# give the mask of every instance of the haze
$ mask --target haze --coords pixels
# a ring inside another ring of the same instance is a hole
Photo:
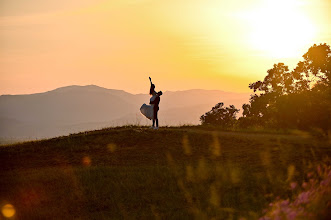
[[[142,104],[149,101],[150,96],[146,94],[142,94],[134,95],[121,90],[116,90],[103,88],[93,85],[86,86],[71,86],[59,88],[50,92],[27,95],[0,95],[0,144],[20,140],[28,140],[36,138],[44,138],[65,135],[72,133],[109,127],[128,125],[151,125],[151,121],[147,119],[141,114],[139,110]],[[232,93],[215,90],[185,90],[187,91],[165,92],[162,96],[162,100],[159,114],[161,126],[195,125],[200,124],[200,116],[211,109],[217,102],[223,102],[227,105],[233,104],[239,109],[244,103],[248,103],[250,93]]]
[[[248,84],[264,77],[267,71],[274,63],[284,62],[290,66],[298,62],[305,51],[315,43],[331,43],[330,17],[331,5],[329,0],[251,0],[218,1],[212,0],[183,0],[153,1],[145,0],[115,1],[93,0],[22,0],[18,1],[2,0],[0,4],[0,94],[24,94],[48,91],[62,86],[95,84],[107,88],[120,89],[133,93],[148,93],[148,76],[152,77],[158,90],[215,89],[234,92],[249,92]]]

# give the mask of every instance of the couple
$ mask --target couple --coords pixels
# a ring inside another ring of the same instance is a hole
[[[151,120],[151,119],[153,120],[153,124],[151,128],[158,129],[158,118],[157,114],[158,114],[160,99],[161,94],[162,96],[162,91],[156,92],[155,90],[155,86],[152,82],[150,76],[149,78],[151,85],[149,94],[153,96],[150,99],[150,105],[143,104],[140,109],[141,113],[146,117]],[[155,123],[156,121],[156,125],[155,127]]]

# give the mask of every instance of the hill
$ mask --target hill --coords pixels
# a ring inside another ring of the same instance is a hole
[[[70,86],[56,89],[48,92],[28,95],[4,95],[0,96],[0,139],[20,139],[25,140],[30,139],[52,137],[83,131],[98,129],[106,127],[133,124],[147,125],[151,122],[143,117],[139,111],[140,107],[143,103],[148,103],[150,96],[146,94],[131,94],[121,90],[108,89],[92,85],[87,86]],[[239,109],[243,103],[248,102],[249,94],[241,93],[231,93],[220,91],[194,90],[187,91],[165,92],[161,99],[159,116],[161,125],[198,124],[200,116],[210,109],[217,103],[222,101],[228,104],[235,104]]]
[[[156,131],[143,127],[121,127],[81,133],[47,140],[28,142],[0,147],[1,170],[0,175],[0,206],[5,205],[19,219],[173,219],[230,219],[238,219],[242,217],[249,219],[258,219],[269,206],[268,204],[283,200],[288,204],[295,200],[301,191],[308,188],[301,188],[301,183],[315,184],[315,186],[322,186],[322,173],[326,172],[320,165],[326,163],[331,155],[331,143],[304,135],[292,135],[226,132],[200,127],[162,128]],[[310,199],[296,215],[300,215],[306,206],[311,203],[307,210],[311,210],[316,219],[326,218],[328,207],[320,204],[330,204],[330,193],[316,197],[325,201],[317,205]]]

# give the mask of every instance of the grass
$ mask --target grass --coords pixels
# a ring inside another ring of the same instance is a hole
[[[22,219],[197,219],[237,219],[241,218],[256,219],[262,216],[263,210],[267,208],[269,203],[277,199],[291,199],[296,193],[289,188],[291,183],[305,181],[307,173],[323,161],[328,164],[331,153],[331,144],[328,140],[318,139],[304,135],[244,132],[225,132],[210,128],[187,126],[179,128],[167,127],[157,131],[142,127],[135,126],[131,127],[111,128],[97,131],[87,132],[46,140],[28,142],[0,147],[0,159],[2,167],[0,173],[0,208],[10,203],[15,211],[13,218]],[[3,208],[0,219],[6,217]]]

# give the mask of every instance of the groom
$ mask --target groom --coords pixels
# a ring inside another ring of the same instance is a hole
[[[154,129],[158,129],[159,125],[158,127],[158,118],[157,114],[159,109],[160,97],[163,94],[162,91],[160,91],[156,94],[156,98],[152,101],[150,101],[150,104],[154,104],[153,111],[153,125]],[[154,127],[155,125],[155,121],[156,123],[156,127]]]

